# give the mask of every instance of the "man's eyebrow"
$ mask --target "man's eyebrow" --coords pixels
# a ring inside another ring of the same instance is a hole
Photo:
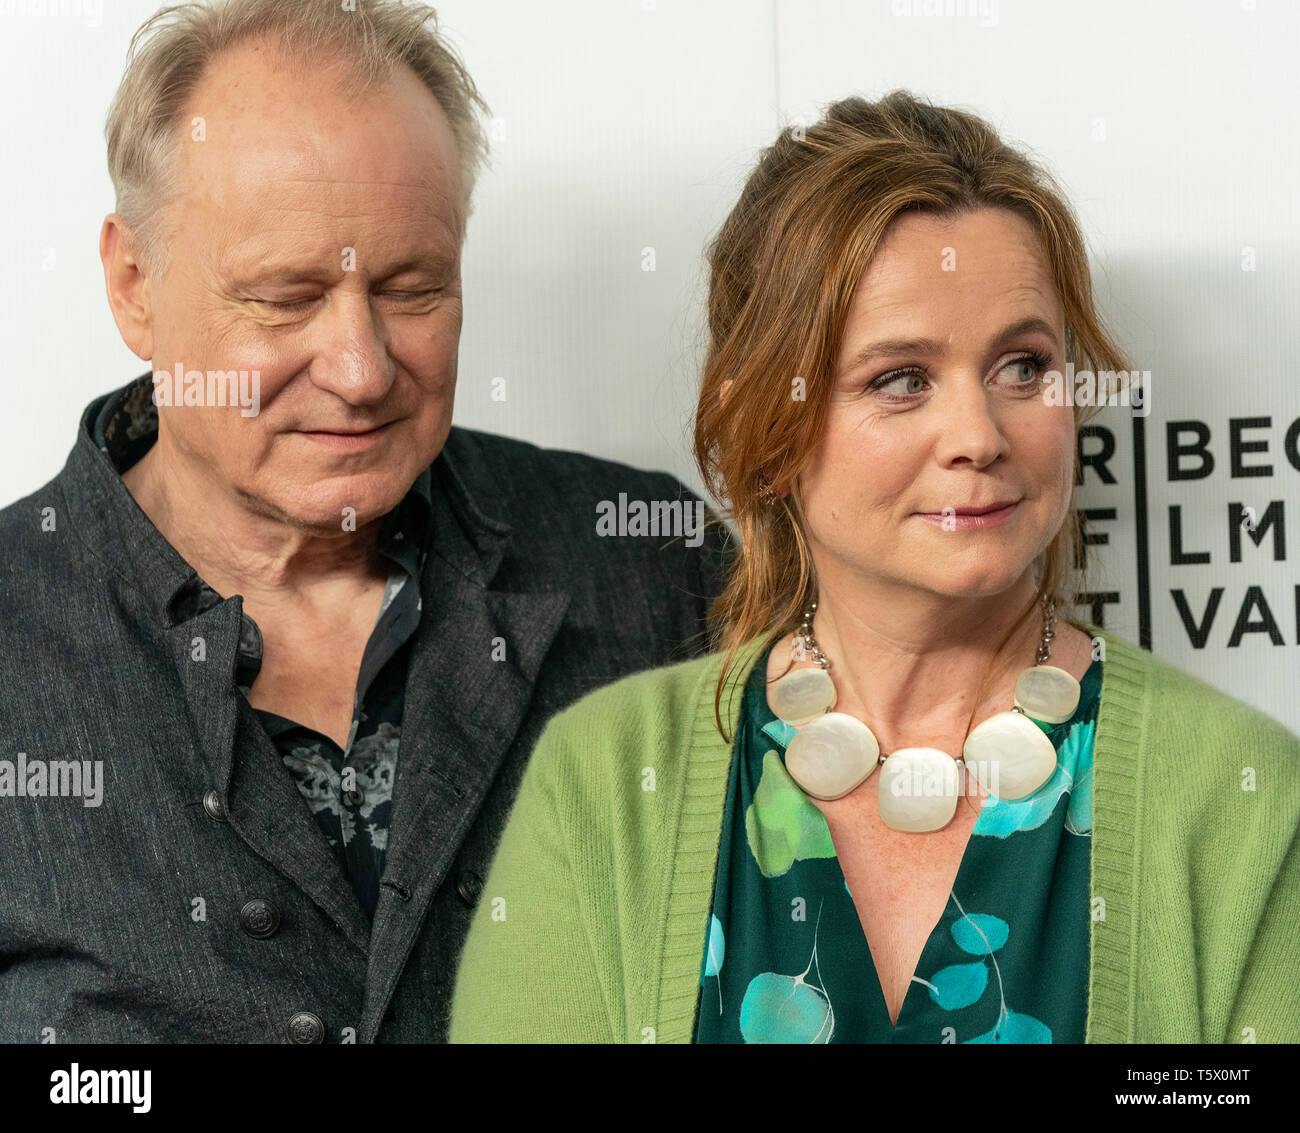
[[[246,283],[278,283],[289,284],[305,282],[328,284],[337,281],[340,267],[290,262],[263,261],[253,268],[236,272],[238,279]],[[409,256],[376,272],[374,278],[381,282],[399,275],[421,272],[437,275],[442,275],[454,269],[457,262],[455,254],[434,254]]]
[[[846,371],[859,367],[878,358],[906,354],[936,354],[942,352],[946,344],[938,340],[925,338],[882,340],[864,347],[855,354],[846,365]],[[1010,324],[995,336],[994,343],[999,344],[1005,341],[1028,333],[1041,332],[1056,340],[1056,330],[1040,317],[1032,316]]]
[[[392,265],[385,271],[376,274],[377,279],[387,279],[398,275],[416,272],[427,272],[440,273],[453,269],[458,261],[454,254],[434,253],[428,255],[420,255],[410,256]]]

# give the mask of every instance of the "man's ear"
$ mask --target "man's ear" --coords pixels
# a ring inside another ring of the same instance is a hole
[[[114,213],[106,217],[101,230],[99,249],[105,277],[106,293],[115,323],[124,342],[130,350],[143,360],[152,361],[154,349],[149,283],[138,261],[136,251],[137,243],[132,231],[119,214]]]

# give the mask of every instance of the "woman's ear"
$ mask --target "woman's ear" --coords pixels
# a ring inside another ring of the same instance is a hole
[[[761,480],[773,494],[773,502],[777,499],[784,497],[790,492],[790,484],[786,484],[777,489],[772,486],[765,473],[760,475]],[[719,387],[719,402],[724,404],[735,379],[725,379]]]
[[[789,494],[790,486],[788,482],[781,485],[773,485],[767,474],[764,472],[759,474],[759,481],[763,495],[768,497],[768,502],[773,503]]]

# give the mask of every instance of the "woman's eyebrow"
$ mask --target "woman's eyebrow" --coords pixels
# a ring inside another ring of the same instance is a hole
[[[939,340],[926,338],[882,340],[871,344],[858,351],[849,362],[846,369],[853,369],[879,358],[910,353],[941,353],[945,344]],[[993,338],[994,345],[1022,335],[1033,332],[1041,332],[1055,340],[1057,332],[1049,323],[1037,316],[1031,316],[1008,325]]]

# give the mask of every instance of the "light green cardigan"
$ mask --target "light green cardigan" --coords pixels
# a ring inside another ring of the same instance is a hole
[[[532,756],[476,910],[456,978],[450,1033],[451,1042],[692,1042],[732,746],[721,739],[714,724],[714,690],[722,658],[716,654],[622,679],[589,695],[551,720]],[[1096,626],[1076,623],[1105,646],[1101,699],[1094,743],[1094,810],[1091,875],[1092,909],[1087,1042],[1298,1042],[1300,1032],[1300,738],[1263,713]],[[723,697],[723,715],[734,737],[741,697]],[[760,650],[757,641],[746,648],[739,679],[747,675]]]

